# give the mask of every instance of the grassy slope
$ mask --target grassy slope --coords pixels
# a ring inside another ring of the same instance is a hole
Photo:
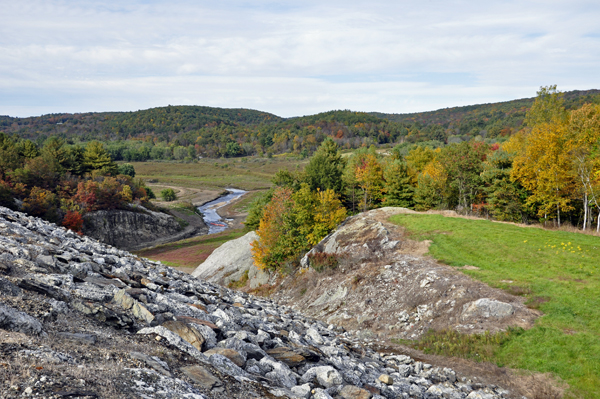
[[[465,271],[469,275],[492,286],[515,292],[524,292],[530,303],[543,311],[544,316],[538,319],[534,328],[521,334],[515,334],[498,348],[495,354],[495,360],[498,364],[542,372],[553,372],[571,385],[571,394],[588,398],[600,398],[600,238],[581,234],[521,227],[482,220],[470,220],[458,218],[448,218],[438,215],[396,215],[390,220],[405,227],[418,239],[433,239],[429,254],[435,258],[451,266],[473,265],[481,269]]]

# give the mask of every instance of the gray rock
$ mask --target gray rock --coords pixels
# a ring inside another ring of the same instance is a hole
[[[245,235],[237,239],[225,243],[215,250],[212,253],[204,262],[195,269],[192,275],[205,280],[226,285],[232,281],[237,281],[242,278],[243,274],[254,266],[254,262],[251,251],[251,243],[259,238],[255,232],[250,232]],[[258,273],[253,272],[253,276]]]
[[[8,280],[1,277],[0,278],[0,294],[10,296],[18,296],[22,293],[21,289]]]
[[[314,367],[306,371],[301,377],[301,381],[309,383],[315,381],[321,386],[325,388],[329,388],[335,385],[339,385],[343,383],[343,379],[339,372],[335,368],[331,366],[317,366],[319,367]]]
[[[21,332],[26,334],[39,335],[45,335],[42,325],[38,320],[27,314],[6,305],[0,303],[0,328],[11,331]]]
[[[291,388],[292,393],[297,397],[301,399],[308,399],[311,395],[311,386],[308,384],[305,384],[297,386]]]
[[[75,341],[91,345],[95,344],[97,341],[97,336],[93,334],[85,333],[77,333],[59,332],[57,335],[61,338],[67,340]]]
[[[475,317],[481,317],[488,318],[492,317],[497,318],[502,318],[510,316],[514,313],[514,307],[510,304],[487,298],[482,298],[464,305],[461,317],[464,319]]]

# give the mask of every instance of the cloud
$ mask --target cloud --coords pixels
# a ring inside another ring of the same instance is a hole
[[[4,24],[0,28],[0,114],[24,115],[63,111],[129,110],[175,103],[255,108],[288,116],[342,108],[396,112],[408,112],[487,101],[498,101],[533,95],[538,86],[557,83],[562,90],[598,88],[599,79],[595,66],[600,64],[600,39],[597,28],[600,6],[588,1],[518,2],[433,1],[420,3],[387,1],[269,2],[141,1],[137,2],[95,1],[28,1],[3,3]]]

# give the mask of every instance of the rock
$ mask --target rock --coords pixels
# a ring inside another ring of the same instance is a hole
[[[243,367],[246,361],[244,357],[236,350],[227,348],[216,347],[205,352],[204,353],[205,355],[210,357],[211,355],[218,354],[226,357],[239,367]]]
[[[83,233],[107,244],[130,250],[151,246],[165,237],[170,237],[174,240],[182,239],[195,234],[197,230],[185,232],[181,226],[173,216],[164,213],[151,211],[138,205],[139,213],[125,210],[98,211],[87,213],[84,217]]]
[[[259,269],[254,265],[249,267],[248,271],[249,285],[252,290],[261,286],[268,283],[271,277],[270,273],[267,270]]]
[[[255,232],[250,232],[245,235],[237,239],[226,242],[218,248],[200,265],[196,268],[192,274],[194,276],[208,281],[222,284],[226,286],[230,281],[239,281],[247,270],[249,277],[250,272],[249,270],[254,267],[254,262],[251,251],[251,243],[259,238]],[[253,271],[254,278],[259,272]]]
[[[116,303],[120,306],[125,310],[131,309],[136,300],[131,297],[127,292],[125,289],[121,289],[114,295],[113,300]]]
[[[36,319],[25,313],[0,303],[0,328],[11,331],[21,332],[26,334],[37,335],[45,335],[41,323]]]
[[[368,391],[352,385],[345,385],[339,393],[339,395],[344,399],[370,399],[373,395]]]
[[[67,340],[75,341],[91,345],[95,344],[97,341],[97,336],[93,334],[79,333],[75,333],[61,332],[57,334],[60,338]]]
[[[321,386],[325,388],[329,388],[335,385],[339,385],[343,383],[343,378],[336,369],[331,366],[320,366],[318,367],[314,367],[306,371],[302,376],[301,380],[305,382],[312,382],[315,380]]]
[[[475,301],[463,305],[462,318],[466,319],[474,317],[495,318],[502,318],[510,316],[514,313],[514,307],[510,304],[487,298],[482,298]]]
[[[296,352],[292,348],[286,347],[280,347],[267,350],[266,353],[271,356],[277,360],[282,362],[291,367],[296,367],[301,365],[306,362],[306,358]]]
[[[143,353],[137,352],[129,352],[132,358],[140,360],[144,362],[155,370],[166,376],[171,376],[167,363],[162,361],[156,356],[150,356]]]
[[[298,398],[302,399],[306,399],[310,398],[311,394],[311,388],[309,384],[304,384],[302,385],[296,386],[291,388],[292,393]]]
[[[0,294],[8,296],[17,296],[21,295],[21,289],[8,280],[1,277],[0,278]]]
[[[202,351],[202,346],[205,341],[204,336],[194,328],[181,321],[168,321],[164,323],[163,322],[162,326],[179,335],[183,339],[188,342],[198,350]]]
[[[222,385],[221,381],[212,373],[205,367],[198,365],[193,366],[189,366],[181,368],[181,372],[191,379],[194,382],[205,388],[210,389]]]
[[[317,388],[314,390],[313,399],[333,399],[332,396],[327,393],[327,391],[319,388]]]
[[[149,325],[154,319],[154,315],[150,312],[142,305],[138,302],[136,301],[133,305],[131,309],[133,315],[140,320],[145,322]]]
[[[393,385],[393,378],[390,376],[386,374],[383,374],[378,377],[378,380],[387,385]]]

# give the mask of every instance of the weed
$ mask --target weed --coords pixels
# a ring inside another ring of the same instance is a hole
[[[228,288],[233,289],[239,289],[245,286],[246,286],[247,283],[249,279],[249,272],[250,271],[246,270],[238,281],[230,281],[228,285]]]
[[[434,354],[438,355],[459,357],[479,361],[493,361],[496,353],[501,346],[506,343],[513,337],[522,334],[523,329],[519,328],[509,328],[508,331],[493,333],[487,331],[483,334],[464,334],[451,329],[447,329],[438,331],[432,330],[428,331],[419,341],[403,341],[402,343],[408,346],[421,350],[427,354]]]
[[[334,254],[330,254],[323,252],[317,252],[308,255],[309,263],[311,268],[320,273],[327,270],[332,270],[338,267],[339,263],[338,255]]]

